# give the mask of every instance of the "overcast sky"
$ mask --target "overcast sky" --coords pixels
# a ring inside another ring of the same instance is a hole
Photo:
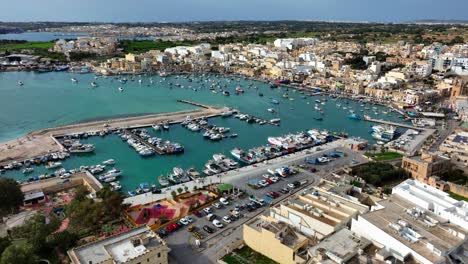
[[[156,0],[0,0],[0,21],[79,21],[114,22],[151,22],[243,20],[282,20],[289,19],[302,20],[306,19],[315,20],[397,22],[425,19],[446,19],[468,20],[468,0],[326,0],[172,0],[168,1]]]

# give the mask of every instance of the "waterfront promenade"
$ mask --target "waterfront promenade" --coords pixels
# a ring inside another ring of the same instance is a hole
[[[181,188],[187,187],[190,191],[195,187],[200,188],[203,186],[218,183],[229,183],[234,184],[237,186],[244,186],[251,177],[262,172],[265,172],[269,169],[275,169],[284,166],[289,166],[295,163],[304,161],[305,158],[312,156],[317,157],[335,150],[338,148],[345,149],[348,142],[352,141],[354,139],[341,139],[316,147],[315,147],[272,159],[264,162],[251,165],[226,172],[202,178],[196,181],[192,181],[175,185],[161,189],[161,193],[157,194],[150,193],[146,193],[126,198],[123,202],[132,205],[144,204],[167,198],[171,198],[171,192]]]
[[[63,147],[55,140],[55,137],[74,133],[87,132],[127,128],[149,126],[157,123],[169,121],[171,123],[175,123],[183,121],[188,115],[193,118],[204,117],[213,117],[219,115],[227,109],[213,107],[204,105],[201,109],[175,112],[144,115],[131,117],[110,119],[87,122],[51,128],[44,129],[32,132],[18,139],[8,141],[0,144],[0,165],[4,165],[16,161],[20,161],[37,157],[53,152],[63,151]]]

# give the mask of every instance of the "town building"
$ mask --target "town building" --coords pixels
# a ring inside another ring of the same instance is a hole
[[[292,197],[281,203],[276,205],[270,209],[270,216],[279,221],[289,224],[301,232],[310,237],[320,239],[344,227],[350,223],[352,218],[356,217],[357,215],[368,211],[368,206],[359,203],[322,190],[312,188]]]
[[[333,263],[342,264],[347,263],[358,255],[363,253],[364,249],[368,247],[372,243],[365,238],[357,236],[352,232],[348,229],[344,228],[325,238],[317,244],[310,248],[308,250],[309,255],[313,262],[314,263]]]
[[[435,175],[445,172],[450,168],[450,159],[446,158],[433,153],[423,152],[421,156],[407,157],[403,157],[402,164],[402,169],[409,173],[409,175],[415,179],[426,183],[429,181],[429,177]]]
[[[375,253],[375,257],[381,261],[399,261],[404,263],[411,261],[424,264],[443,263],[467,263],[468,259],[466,243],[468,238],[466,230],[446,219],[441,218],[438,214],[428,209],[425,209],[410,201],[399,196],[400,191],[395,191],[391,198],[381,201],[378,209],[363,215],[358,216],[358,220],[353,220],[351,227],[351,231],[364,238],[369,240],[380,249]],[[408,184],[405,183],[401,188]],[[439,199],[437,196],[432,198]]]
[[[128,231],[89,243],[79,247],[73,248],[67,252],[73,264],[140,264],[144,263],[153,264],[168,264],[168,255],[169,249],[164,241],[147,226],[143,226]]]
[[[307,259],[307,250],[309,242],[308,238],[297,232],[291,227],[284,223],[267,216],[261,215],[243,224],[243,238],[246,245],[258,252],[279,263],[286,264],[297,264],[306,263]]]

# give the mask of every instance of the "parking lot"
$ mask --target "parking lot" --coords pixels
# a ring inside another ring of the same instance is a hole
[[[269,207],[268,202],[277,203],[287,198],[292,194],[304,188],[318,184],[321,176],[346,166],[358,164],[367,161],[361,155],[348,149],[343,149],[339,148],[332,151],[339,151],[343,153],[343,157],[335,158],[331,158],[331,161],[320,165],[305,163],[303,155],[296,158],[285,159],[284,162],[279,161],[260,164],[251,168],[247,171],[239,171],[238,175],[221,178],[221,182],[230,184],[247,192],[242,198],[230,198],[229,205],[222,205],[219,209],[211,205],[212,214],[216,215],[218,220],[223,224],[222,228],[215,227],[212,222],[207,219],[204,211],[202,217],[192,216],[193,221],[190,225],[196,226],[197,232],[203,236],[203,239],[199,239],[201,245],[197,246],[194,234],[188,231],[188,225],[184,226],[180,229],[171,233],[165,238],[171,250],[170,255],[170,260],[175,263],[213,263],[224,254],[224,248],[229,244],[242,240],[242,224],[252,218],[259,214],[265,213]],[[260,180],[265,179],[262,175],[267,174],[269,169],[275,170],[284,166],[289,166],[298,172],[296,174],[286,177],[278,177],[280,181],[261,188],[251,188],[247,183],[253,180]],[[264,199],[267,204],[259,208],[253,209],[244,208],[240,210],[241,217],[230,223],[223,222],[222,217],[230,214],[234,209],[235,205],[244,205],[249,203],[251,195],[259,199]],[[302,182],[303,184],[297,188],[290,188],[290,193],[281,193],[280,190],[292,182]],[[316,158],[331,152],[331,150],[320,152],[311,152],[305,155],[307,157]],[[277,192],[280,196],[274,199],[267,196],[270,192]],[[206,225],[213,229],[214,233],[211,234],[202,229]],[[317,170],[313,173],[309,171]]]

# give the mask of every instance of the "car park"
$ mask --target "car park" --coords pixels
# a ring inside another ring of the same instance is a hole
[[[210,227],[208,225],[204,225],[206,226],[203,226],[203,230],[206,231],[206,232],[212,234],[210,233],[214,233],[214,230]]]
[[[212,223],[215,227],[220,228],[224,227],[224,225],[218,220],[216,219],[212,221]]]

